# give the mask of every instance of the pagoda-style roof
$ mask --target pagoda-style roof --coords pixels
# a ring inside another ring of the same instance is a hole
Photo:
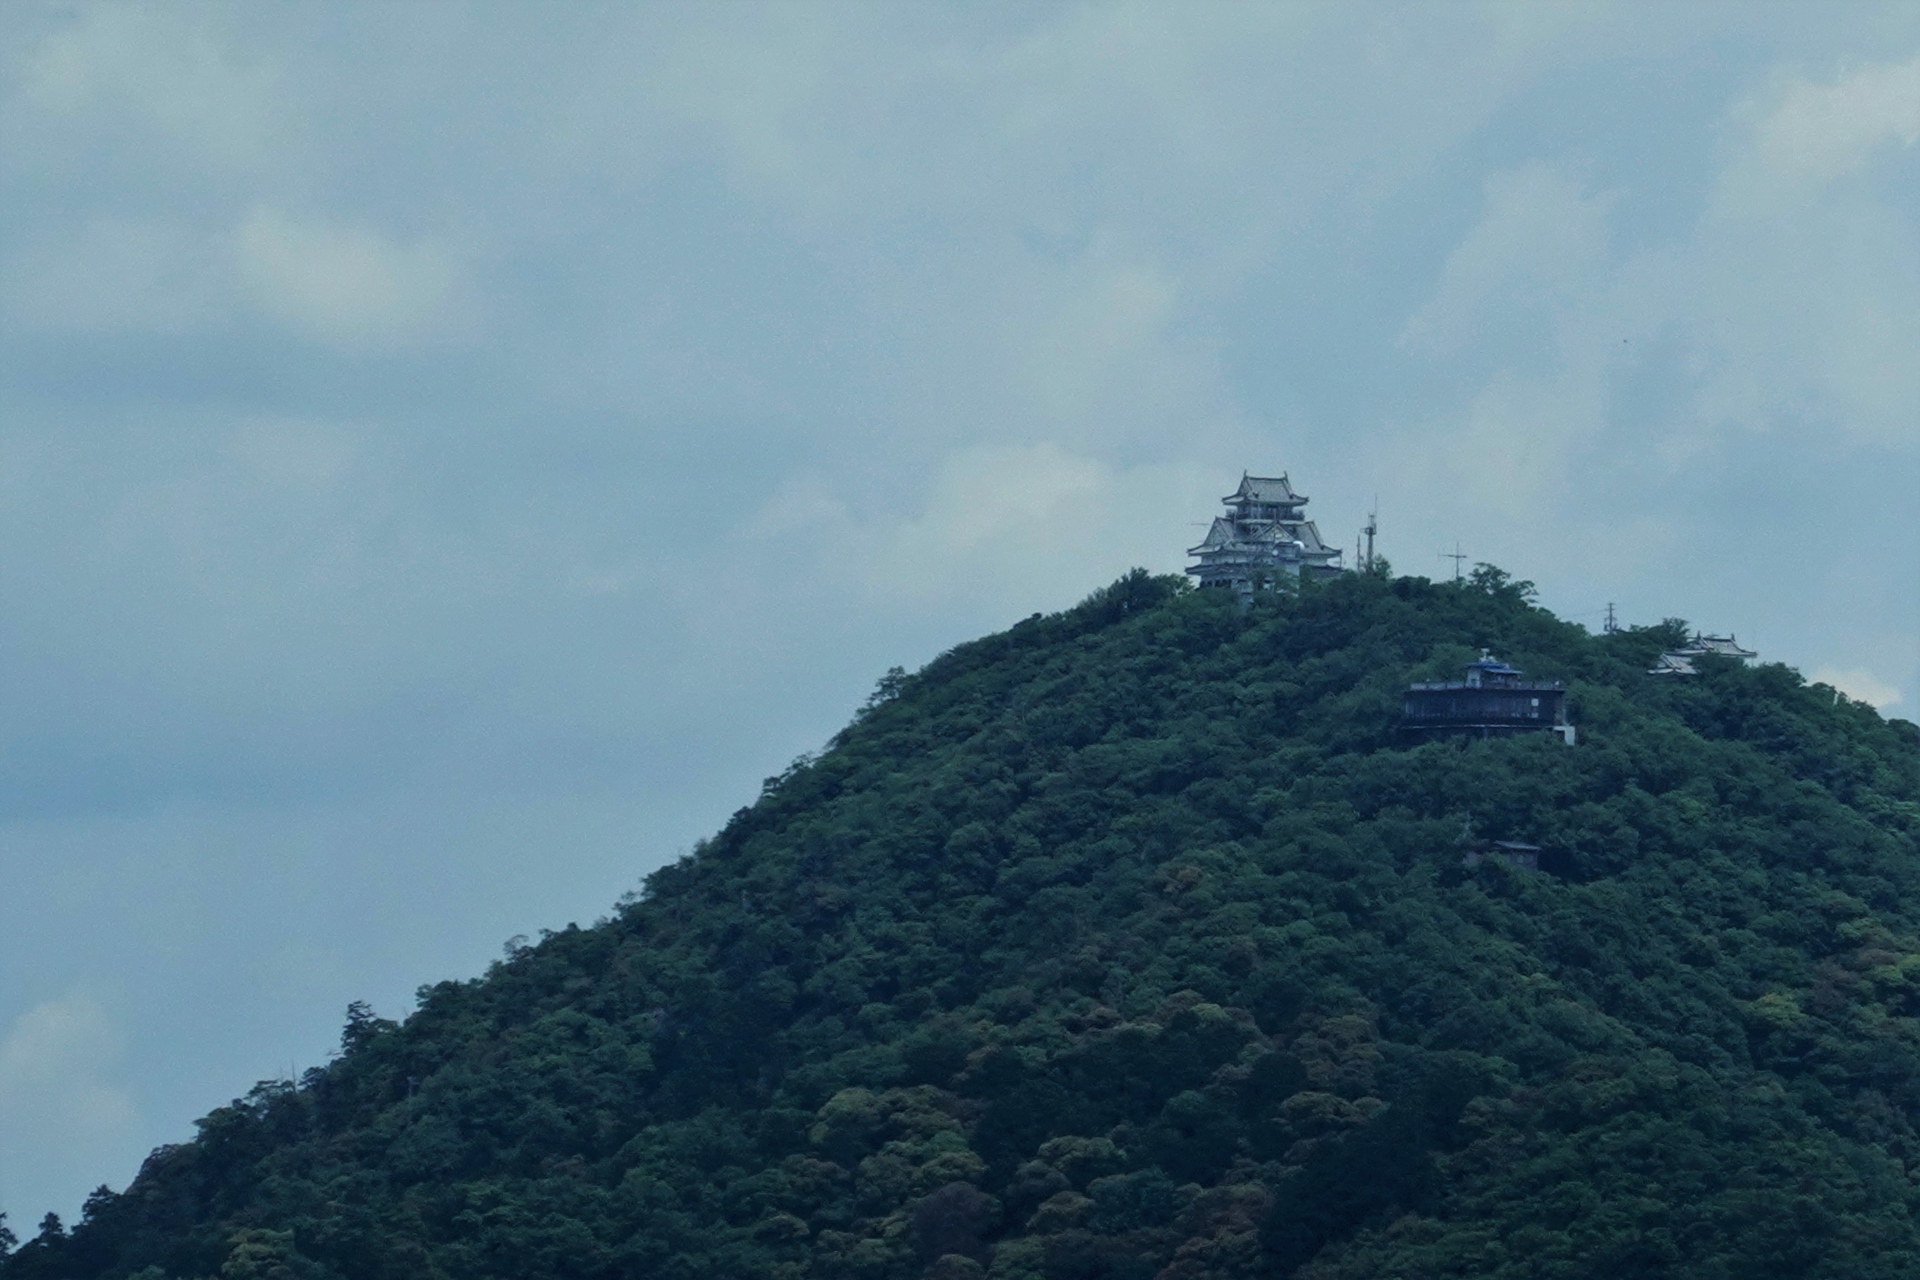
[[[1327,546],[1313,522],[1305,518],[1302,510],[1308,499],[1294,491],[1287,476],[1255,476],[1244,473],[1237,491],[1222,500],[1228,511],[1213,520],[1203,541],[1187,551],[1199,562],[1188,569],[1205,586],[1226,586],[1243,595],[1276,585],[1280,578],[1297,578],[1304,573],[1321,577],[1342,572],[1340,551]]]
[[[1287,475],[1276,477],[1257,477],[1243,473],[1243,479],[1235,493],[1221,500],[1229,504],[1253,503],[1287,505],[1305,504],[1309,500],[1293,490]]]
[[[1741,648],[1734,635],[1716,636],[1697,633],[1688,644],[1675,652],[1685,656],[1698,656],[1710,654],[1747,660],[1757,656],[1757,651]]]
[[[1661,654],[1650,674],[1672,676],[1693,676],[1700,673],[1694,663],[1695,659],[1709,656],[1729,658],[1744,663],[1757,656],[1757,651],[1742,648],[1733,635],[1717,636],[1696,633],[1684,646]]]
[[[1224,517],[1215,517],[1203,542],[1197,546],[1188,549],[1187,555],[1196,555],[1204,551],[1216,549],[1233,542],[1236,538],[1236,533],[1232,522]]]

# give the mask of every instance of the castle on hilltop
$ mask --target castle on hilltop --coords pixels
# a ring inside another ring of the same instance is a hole
[[[1222,499],[1228,513],[1215,517],[1204,541],[1187,552],[1197,560],[1187,571],[1199,579],[1200,585],[1231,588],[1243,596],[1278,585],[1283,578],[1330,576],[1343,571],[1343,552],[1325,545],[1314,522],[1303,514],[1309,498],[1294,491],[1288,477],[1254,477],[1245,473],[1236,492]]]

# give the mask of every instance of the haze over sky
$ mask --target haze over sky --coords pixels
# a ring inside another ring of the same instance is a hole
[[[1544,603],[1596,629],[1610,599],[1628,622],[1679,614],[1912,718],[1920,669],[1920,5],[1167,5],[11,4],[0,10],[0,1054],[0,1203],[18,1228],[132,1176],[145,1152],[259,1080],[324,1062],[351,999],[401,1017],[419,984],[480,972],[509,936],[592,919],[840,726],[883,670],[1079,598],[1136,564],[1171,572],[1243,470],[1290,472],[1330,541],[1349,545],[1377,493],[1386,553],[1400,571],[1442,576],[1453,545],[1540,583]]]

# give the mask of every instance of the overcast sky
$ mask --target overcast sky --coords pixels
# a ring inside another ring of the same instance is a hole
[[[509,936],[592,919],[837,728],[883,670],[1078,598],[1136,564],[1170,572],[1243,470],[1290,473],[1330,541],[1348,546],[1377,494],[1384,550],[1401,572],[1445,575],[1453,546],[1538,582],[1548,605],[1596,629],[1610,600],[1629,622],[1683,615],[1907,717],[1920,701],[1920,358],[1920,6],[1001,4],[997,5],[8,4],[0,14],[0,1202],[18,1228],[132,1176],[143,1153],[259,1080],[323,1062],[351,999],[400,1017],[420,984],[479,972]]]

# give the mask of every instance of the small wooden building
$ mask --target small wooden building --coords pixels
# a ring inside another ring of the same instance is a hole
[[[1566,690],[1560,682],[1530,682],[1523,679],[1524,673],[1502,662],[1483,649],[1480,659],[1466,666],[1464,680],[1457,682],[1412,684],[1406,692],[1403,707],[1403,728],[1409,736],[1422,740],[1437,737],[1492,737],[1542,731],[1555,733],[1569,746],[1576,741],[1576,729],[1566,718]]]
[[[1539,870],[1540,847],[1520,842],[1508,841],[1481,840],[1469,842],[1462,857],[1462,865],[1468,868],[1478,867],[1483,861],[1494,860],[1502,861],[1515,868],[1532,871]]]

